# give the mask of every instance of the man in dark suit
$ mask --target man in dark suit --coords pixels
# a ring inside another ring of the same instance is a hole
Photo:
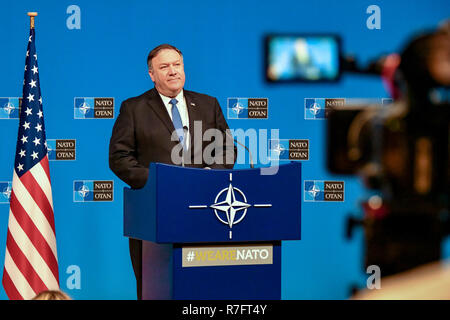
[[[122,180],[134,188],[142,188],[147,181],[149,172],[148,167],[151,162],[182,165],[201,168],[213,168],[231,169],[236,159],[236,150],[232,138],[226,132],[228,126],[216,98],[191,91],[183,90],[185,79],[183,59],[181,51],[171,45],[165,44],[157,47],[150,52],[147,61],[150,75],[155,87],[139,96],[128,99],[123,102],[112,132],[109,150],[109,164],[112,171]],[[130,254],[137,283],[138,299],[141,299],[142,261],[142,244],[140,240],[130,239]],[[205,134],[208,130],[214,132],[205,139]]]

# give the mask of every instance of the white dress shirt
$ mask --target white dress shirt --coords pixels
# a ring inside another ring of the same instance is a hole
[[[181,92],[174,98],[178,101],[177,103],[177,107],[179,111],[181,119],[183,126],[188,128],[187,132],[185,132],[185,139],[186,149],[190,148],[189,147],[190,141],[189,120],[189,116],[188,114],[186,101],[185,99],[183,90],[179,91]],[[173,122],[172,115],[172,104],[169,103],[172,98],[165,96],[160,93],[159,93],[170,117]]]

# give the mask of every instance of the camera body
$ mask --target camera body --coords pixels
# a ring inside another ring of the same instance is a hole
[[[367,188],[372,190],[378,194],[378,200],[375,204],[370,198],[362,203],[363,219],[351,218],[347,227],[351,229],[357,225],[362,225],[365,232],[365,266],[378,265],[386,276],[407,270],[426,263],[439,260],[441,256],[441,244],[444,237],[450,233],[449,205],[448,200],[450,182],[449,167],[449,103],[433,104],[429,101],[420,108],[412,108],[411,102],[399,101],[387,106],[357,106],[336,108],[330,112],[327,122],[327,164],[330,171],[337,174],[358,175],[362,177]],[[347,230],[347,234],[351,236],[351,230]]]
[[[378,265],[386,276],[407,270],[429,262],[440,260],[442,240],[450,233],[449,205],[450,183],[449,137],[450,133],[450,32],[441,30],[422,35],[412,40],[397,58],[381,57],[365,69],[358,69],[354,61],[346,59],[349,70],[381,75],[394,99],[394,104],[380,106],[368,105],[336,108],[329,113],[327,127],[327,164],[330,171],[337,174],[360,175],[366,186],[377,194],[375,202],[373,196],[362,203],[363,215],[362,219],[349,218],[347,234],[351,236],[351,228],[359,224],[363,226],[365,233],[365,266]]]
[[[358,175],[364,180],[366,187],[378,195],[361,202],[363,218],[349,217],[347,227],[347,235],[351,236],[353,227],[362,225],[365,231],[366,265],[378,265],[383,271],[384,276],[397,273],[428,262],[439,260],[441,256],[441,244],[444,237],[450,233],[449,213],[450,175],[449,151],[450,121],[450,23],[444,29],[425,33],[410,41],[400,55],[395,54],[379,57],[365,67],[360,67],[354,57],[343,56],[340,36],[331,34],[286,34],[268,35],[265,40],[265,76],[268,83],[306,82],[315,83],[339,81],[343,72],[381,77],[394,101],[391,105],[327,106],[327,166],[332,173],[344,175]]]

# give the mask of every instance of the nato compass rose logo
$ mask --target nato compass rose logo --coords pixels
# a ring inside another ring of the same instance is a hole
[[[232,227],[242,221],[246,215],[248,207],[262,208],[273,206],[270,204],[249,204],[245,195],[241,190],[232,185],[232,172],[229,176],[230,183],[228,187],[221,190],[216,197],[213,204],[209,206],[205,205],[190,205],[189,209],[201,209],[212,208],[218,220],[222,223],[229,226],[230,229],[229,234],[229,239],[232,240]]]
[[[227,115],[229,119],[247,119],[248,117],[248,99],[246,98],[228,98],[227,101]]]
[[[232,107],[232,109],[236,114],[237,115],[241,114],[242,112],[245,108],[238,102]]]
[[[12,183],[11,181],[7,181],[3,182],[0,181],[0,203],[9,203],[11,197],[12,189]]]
[[[85,102],[84,102],[80,105],[79,109],[85,116],[86,114],[90,109],[91,108],[89,104]]]
[[[4,196],[8,199],[10,199],[11,195],[11,191],[12,191],[10,186],[9,186],[5,188],[2,193],[3,193]]]
[[[319,194],[321,190],[314,184],[311,189],[310,188],[307,192],[311,195],[311,197],[315,199],[318,194]]]
[[[15,108],[13,104],[10,102],[8,102],[3,108],[8,115],[10,115]]]
[[[281,144],[276,144],[272,150],[278,157],[286,150]]]
[[[89,191],[88,185],[87,187],[84,183],[78,191],[78,193],[83,199],[85,198],[89,195],[90,189]]]
[[[324,98],[305,98],[305,119],[325,119],[326,117],[326,99]]]
[[[317,115],[320,111],[321,109],[319,104],[315,102],[310,109],[310,112],[315,115]]]
[[[16,97],[0,97],[0,119],[18,119],[19,117],[19,113],[21,105],[21,102],[22,98]]]

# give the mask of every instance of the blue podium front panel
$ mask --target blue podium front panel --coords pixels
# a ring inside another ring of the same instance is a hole
[[[291,163],[277,168],[277,173],[273,175],[263,175],[261,169],[235,170],[211,170],[187,168],[160,164],[151,164],[149,181],[143,189],[137,190],[125,189],[125,216],[124,227],[126,236],[159,243],[185,243],[295,240],[300,239],[301,185],[301,163]]]
[[[292,163],[268,171],[277,174],[265,175],[261,169],[238,170],[211,170],[188,168],[159,164],[151,164],[148,182],[144,188],[138,190],[124,189],[124,232],[126,236],[143,240],[143,299],[281,299],[281,240],[300,240],[301,185],[301,163]]]

